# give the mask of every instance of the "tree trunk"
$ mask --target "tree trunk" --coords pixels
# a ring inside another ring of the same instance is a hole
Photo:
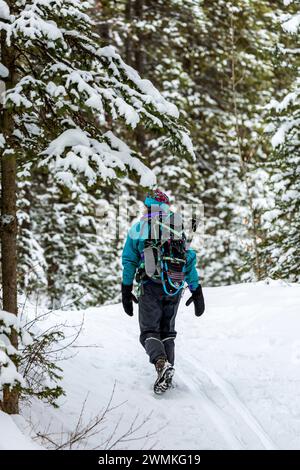
[[[131,34],[131,30],[129,34],[127,32],[125,39],[125,60],[127,64],[132,65],[132,47]],[[125,20],[127,24],[127,27],[130,23],[132,28],[131,20],[132,22],[132,9],[131,0],[126,0],[125,9]]]
[[[135,48],[135,67],[138,72],[142,77],[144,74],[144,62],[145,58],[144,49],[144,41],[143,34],[139,26],[137,30],[136,29],[136,33],[138,40],[137,44]],[[134,7],[135,11],[135,17],[136,21],[142,21],[144,18],[144,0],[136,0],[135,3]]]
[[[232,49],[231,68],[231,81],[233,101],[233,111],[235,118],[235,125],[237,142],[237,146],[239,157],[242,177],[245,184],[248,205],[250,218],[251,230],[250,234],[253,245],[254,257],[253,270],[258,281],[261,280],[263,271],[258,247],[259,229],[256,222],[254,203],[251,191],[251,183],[248,178],[247,171],[247,162],[242,147],[241,133],[240,131],[241,127],[240,117],[238,112],[237,97],[237,91],[236,84],[237,86],[236,71],[236,55],[234,18],[232,14],[231,19],[231,45]],[[252,151],[253,155],[255,150]]]
[[[145,76],[145,63],[144,40],[144,36],[139,26],[135,32],[138,39],[134,45],[134,68],[138,71],[141,76]],[[148,157],[146,154],[147,147],[146,149],[145,129],[139,124],[135,130],[136,141],[138,146],[138,150],[141,155]],[[142,21],[144,18],[144,0],[135,0],[134,7],[134,15],[136,22]],[[139,187],[137,192],[139,198],[143,198],[144,194],[144,189]],[[147,157],[147,165],[151,168],[151,162]]]
[[[15,153],[1,152],[1,187],[2,191],[1,198],[1,245],[2,267],[2,282],[3,310],[17,315],[17,251],[16,242],[17,230],[16,207],[16,157]],[[9,76],[4,80],[6,90],[12,88],[15,84],[16,75],[15,70],[15,53],[12,47],[8,47],[5,43],[5,33],[2,31],[1,40],[1,62],[9,70]],[[13,115],[11,111],[3,106],[2,103],[0,117],[0,130],[3,134],[6,142],[5,148],[13,149],[13,138],[12,134],[14,126]],[[4,411],[10,414],[18,413],[19,409],[18,405],[19,397],[18,389],[5,386],[3,392],[3,400],[1,406]],[[17,349],[18,345],[18,339],[16,331],[13,330],[9,338],[13,346]]]

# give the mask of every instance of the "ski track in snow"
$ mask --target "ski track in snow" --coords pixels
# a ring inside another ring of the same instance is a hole
[[[191,391],[196,394],[198,399],[200,398],[204,410],[211,420],[221,435],[228,445],[230,449],[234,450],[235,449],[241,450],[243,447],[241,439],[234,433],[227,422],[225,417],[222,412],[216,405],[209,397],[205,392],[203,385],[197,378],[192,379],[191,376],[187,375],[182,369],[177,367],[179,373],[177,374],[184,382]],[[203,415],[199,413],[199,419],[203,419]],[[193,375],[195,371],[194,369],[190,371]]]
[[[240,426],[235,430],[231,429],[225,419],[218,405],[214,402],[212,397],[207,394],[204,383],[197,377],[201,372],[205,374],[210,381],[223,395],[226,400],[229,407],[229,411],[230,415],[238,414],[238,422],[242,421],[250,429],[261,445],[264,450],[277,450],[276,446],[266,432],[243,402],[239,398],[232,386],[212,369],[209,369],[203,366],[191,356],[186,355],[184,361],[188,365],[187,370],[189,369],[192,375],[196,374],[196,379],[185,379],[191,388],[196,391],[205,396],[209,414],[232,449],[246,449],[251,448],[251,443],[244,442],[245,436],[240,437]],[[179,376],[183,376],[182,370],[179,368]]]

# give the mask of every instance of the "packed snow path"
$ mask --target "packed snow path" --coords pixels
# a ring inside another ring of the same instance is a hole
[[[299,396],[300,374],[300,286],[273,282],[204,289],[207,311],[201,318],[194,317],[193,306],[186,308],[184,304],[189,294],[186,292],[178,313],[175,388],[162,396],[155,396],[152,391],[154,371],[138,341],[137,309],[133,318],[127,316],[120,305],[85,310],[84,329],[73,350],[77,355],[63,363],[65,371],[64,385],[67,395],[61,402],[61,409],[53,410],[36,403],[30,413],[32,421],[43,430],[50,424],[51,430],[72,429],[76,424],[82,404],[86,398],[85,419],[99,413],[109,399],[116,380],[113,405],[123,404],[109,413],[103,431],[88,440],[87,448],[97,447],[107,438],[117,424],[116,439],[123,434],[137,415],[138,422],[150,416],[140,430],[128,439],[117,444],[115,448],[195,449],[300,449],[300,403]],[[78,324],[83,314],[77,310],[52,314],[51,322],[67,321],[71,324]],[[29,416],[29,410],[24,409],[24,414]]]

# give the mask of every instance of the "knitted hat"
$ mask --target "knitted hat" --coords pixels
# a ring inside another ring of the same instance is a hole
[[[147,207],[151,207],[153,205],[160,205],[160,206],[164,204],[170,205],[169,199],[167,195],[161,191],[157,189],[149,192],[148,193],[144,201],[144,203]]]

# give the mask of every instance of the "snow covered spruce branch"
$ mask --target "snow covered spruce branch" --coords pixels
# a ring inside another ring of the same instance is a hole
[[[280,102],[274,99],[269,104],[267,107],[273,112],[273,122],[268,126],[267,131],[273,133],[272,140],[272,147],[282,149],[285,145],[292,148],[299,144],[300,110],[300,79],[299,72],[299,67],[296,79],[292,86],[292,88]],[[296,39],[300,28],[300,12],[293,13],[287,13],[281,16],[280,20],[283,31]],[[281,47],[281,54],[287,56],[292,53],[299,54],[299,48],[290,49],[285,49]],[[288,6],[292,4],[296,4],[300,6],[299,0],[284,0],[284,4]]]
[[[57,405],[56,400],[65,392],[59,384],[62,377],[62,370],[58,365],[58,361],[62,359],[62,353],[69,348],[77,338],[81,331],[83,323],[83,320],[76,330],[76,326],[72,325],[72,335],[68,338],[65,333],[66,325],[55,325],[42,331],[38,323],[45,318],[46,314],[39,315],[38,317],[26,324],[22,325],[19,317],[4,311],[0,311],[0,392],[2,392],[6,386],[12,389],[16,388],[22,400],[28,401],[33,397],[40,399],[56,407]],[[10,339],[13,332],[18,335],[18,350],[12,345]]]
[[[76,0],[39,0],[12,2],[1,0],[0,29],[5,32],[7,47],[15,50],[14,71],[15,83],[4,95],[4,104],[14,115],[15,130],[12,140],[2,136],[3,152],[16,152],[20,162],[38,161],[39,165],[48,165],[55,170],[57,179],[71,187],[74,173],[84,175],[91,186],[99,177],[105,180],[116,178],[132,169],[139,175],[141,185],[150,186],[155,183],[155,176],[144,164],[138,155],[111,131],[113,120],[122,119],[131,129],[142,124],[164,136],[164,143],[176,150],[194,156],[193,148],[188,132],[179,120],[179,112],[176,106],[166,101],[150,81],[141,78],[136,71],[125,63],[113,47],[100,47],[101,38],[93,32],[93,24],[88,14],[89,3]],[[0,69],[4,82],[11,71],[2,65]]]
[[[5,387],[13,388],[16,387],[20,388],[26,384],[23,377],[17,370],[17,364],[20,353],[11,343],[10,339],[13,329],[19,337],[19,343],[27,344],[31,341],[31,337],[19,326],[17,317],[9,312],[0,311],[0,392]],[[1,406],[1,400],[0,402],[0,408]]]

